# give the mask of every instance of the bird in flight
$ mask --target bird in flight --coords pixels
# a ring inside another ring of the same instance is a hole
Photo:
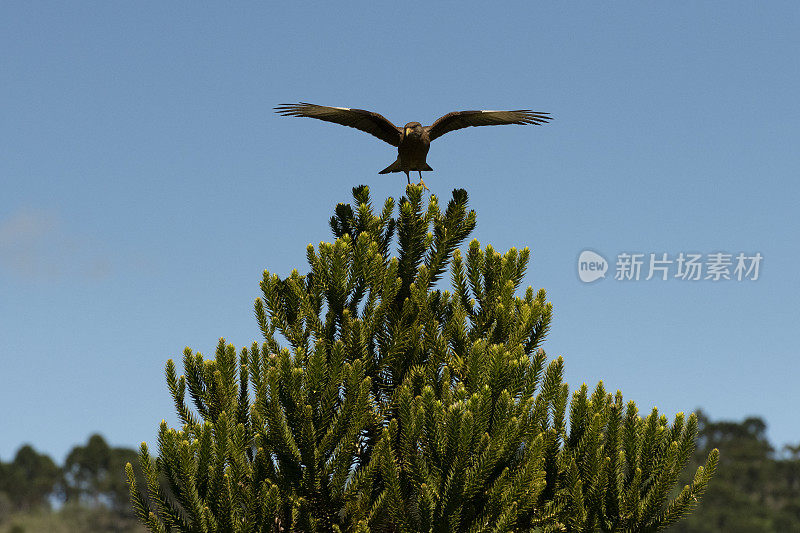
[[[391,122],[380,114],[360,109],[322,106],[308,103],[278,105],[274,110],[283,116],[308,117],[352,127],[373,135],[399,149],[397,160],[378,173],[404,172],[410,185],[409,172],[419,171],[420,184],[424,185],[421,172],[434,170],[425,162],[431,141],[451,131],[473,126],[505,125],[512,124],[522,125],[529,124],[538,125],[545,124],[551,120],[550,114],[525,110],[502,111],[480,110],[458,111],[449,113],[439,118],[431,126],[423,126],[418,122],[409,122],[402,128],[397,127]]]

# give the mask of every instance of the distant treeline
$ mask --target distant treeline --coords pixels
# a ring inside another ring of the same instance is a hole
[[[63,465],[59,466],[48,456],[37,452],[29,444],[21,447],[11,462],[0,462],[0,533],[8,531],[33,533],[38,530],[58,531],[52,520],[81,521],[80,531],[138,531],[129,501],[123,466],[128,462],[137,465],[137,450],[110,447],[101,435],[92,435],[85,445],[73,448]],[[700,507],[689,518],[678,523],[669,531],[684,533],[736,533],[800,531],[800,444],[777,450],[766,439],[766,423],[759,417],[748,418],[741,422],[725,421],[711,421],[699,411],[699,437],[695,460],[699,466],[713,447],[720,450],[720,464]],[[47,526],[37,525],[47,522],[28,520],[27,516],[40,516],[50,514],[51,520]]]
[[[93,434],[85,445],[74,447],[60,467],[47,455],[38,453],[31,445],[22,445],[11,462],[0,462],[0,532],[23,533],[70,531],[142,531],[136,520],[131,508],[124,470],[126,462],[137,464],[137,450],[110,447],[102,436]]]
[[[717,448],[721,451],[719,465],[699,508],[686,519],[673,526],[669,531],[675,533],[773,533],[800,532],[800,445],[787,445],[777,451],[766,438],[766,423],[760,417],[750,417],[741,422],[729,421],[711,421],[702,412],[698,412],[699,426],[699,438],[694,460],[695,465],[701,465],[710,449]],[[692,466],[686,472],[695,472]]]

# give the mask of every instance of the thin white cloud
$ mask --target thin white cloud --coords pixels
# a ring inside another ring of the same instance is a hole
[[[13,276],[31,280],[54,280],[67,276],[77,276],[92,279],[100,279],[109,275],[111,268],[110,261],[91,246],[89,240],[70,233],[56,213],[50,210],[27,208],[20,208],[6,217],[0,216],[0,272],[5,271]]]
[[[55,218],[52,213],[43,210],[23,209],[18,210],[7,218],[0,221],[0,247],[6,248],[6,247],[18,245],[42,238],[55,227]]]

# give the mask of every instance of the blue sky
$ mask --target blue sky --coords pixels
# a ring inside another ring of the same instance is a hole
[[[153,442],[159,420],[176,421],[163,376],[164,361],[180,357],[184,346],[212,354],[219,336],[241,347],[261,338],[251,310],[262,271],[305,270],[305,245],[331,239],[327,222],[336,203],[350,200],[352,187],[366,182],[377,200],[404,194],[404,175],[377,175],[397,156],[393,147],[358,131],[317,121],[282,118],[272,112],[274,105],[299,101],[376,110],[397,124],[415,120],[428,124],[452,109],[531,109],[553,113],[555,121],[544,127],[469,128],[436,140],[427,160],[436,171],[424,176],[432,192],[445,202],[454,188],[466,188],[479,220],[474,237],[498,250],[527,246],[533,251],[525,285],[546,289],[556,314],[545,348],[550,356],[564,355],[570,389],[601,380],[648,412],[653,405],[670,414],[702,408],[713,418],[765,417],[773,443],[799,442],[800,360],[793,332],[799,322],[800,256],[798,249],[800,86],[800,4],[789,2],[576,3],[571,5],[510,2],[492,6],[485,2],[318,4],[235,3],[213,6],[174,2],[4,2],[0,8],[0,400],[0,459],[7,460],[26,441],[58,460],[97,431],[115,445],[135,447],[142,441]],[[615,258],[622,253],[759,253],[764,257],[757,281],[614,281]],[[606,279],[583,284],[577,276],[577,257],[584,248],[599,252],[611,263]]]

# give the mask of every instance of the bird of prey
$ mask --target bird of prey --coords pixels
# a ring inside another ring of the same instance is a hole
[[[308,103],[279,105],[275,108],[276,112],[284,116],[303,117],[313,118],[352,127],[373,135],[399,149],[397,160],[378,173],[404,172],[410,185],[409,171],[419,171],[420,183],[424,186],[421,172],[434,170],[425,162],[431,141],[451,131],[473,126],[505,125],[510,124],[524,125],[529,124],[538,125],[547,123],[552,118],[549,114],[527,110],[497,111],[481,110],[458,111],[449,113],[439,118],[429,126],[423,126],[418,122],[409,122],[402,128],[397,127],[391,122],[380,114],[360,109],[322,106]]]

